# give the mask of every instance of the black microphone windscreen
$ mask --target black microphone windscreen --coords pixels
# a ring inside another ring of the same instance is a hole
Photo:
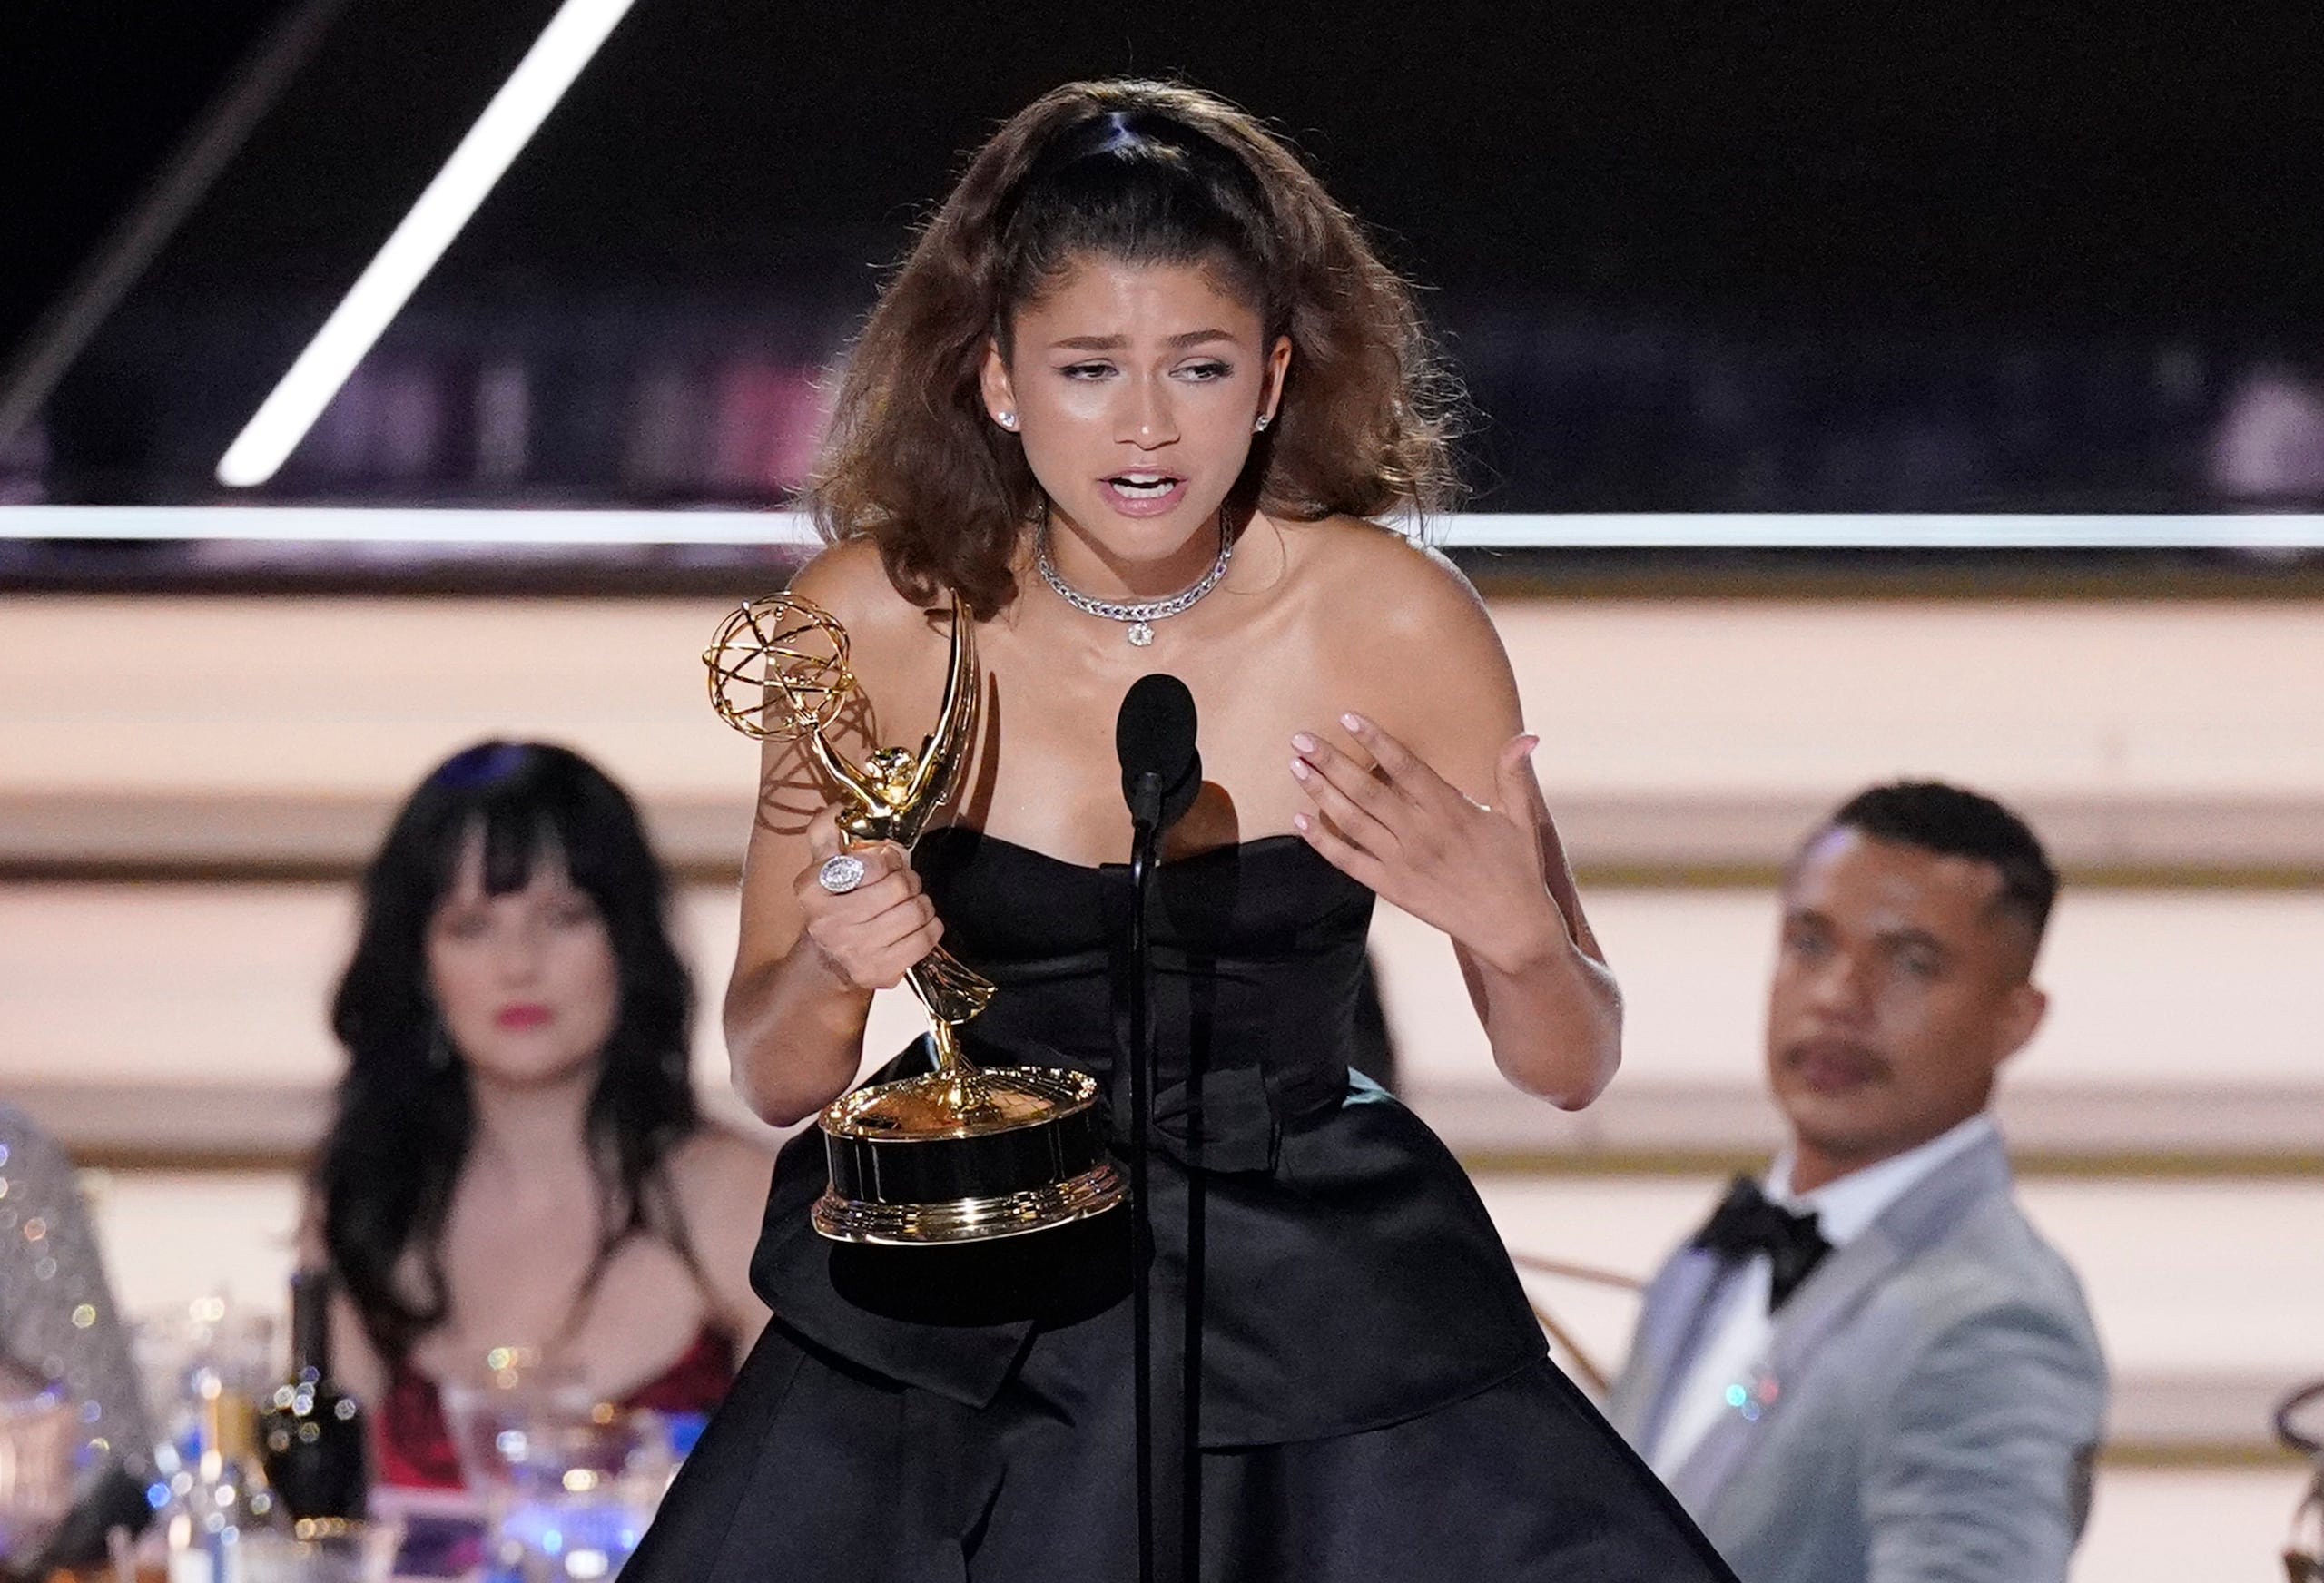
[[[1191,693],[1177,677],[1158,673],[1143,676],[1129,687],[1117,720],[1117,752],[1122,769],[1125,797],[1137,811],[1139,779],[1149,775],[1162,800],[1157,822],[1167,826],[1189,808],[1200,785],[1199,758],[1196,747],[1196,712]]]

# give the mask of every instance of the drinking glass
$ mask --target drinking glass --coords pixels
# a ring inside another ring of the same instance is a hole
[[[510,1357],[501,1348],[482,1381],[446,1381],[442,1393],[465,1479],[486,1505],[497,1577],[527,1583],[597,1583],[616,1574],[648,1525],[675,1464],[669,1437],[658,1414],[628,1411],[595,1400],[572,1376]]]

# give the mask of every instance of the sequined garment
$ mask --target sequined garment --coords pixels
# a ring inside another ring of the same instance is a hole
[[[122,1322],[107,1282],[98,1247],[67,1156],[20,1111],[0,1102],[0,1365],[46,1382],[75,1404],[81,1419],[81,1465],[116,1462],[139,1478],[149,1469],[153,1440]]]

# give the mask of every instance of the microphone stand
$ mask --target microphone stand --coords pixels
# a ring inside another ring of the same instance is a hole
[[[1147,1187],[1150,1147],[1153,1044],[1149,1003],[1151,970],[1147,901],[1161,832],[1160,809],[1163,790],[1158,773],[1147,772],[1137,776],[1131,802],[1133,838],[1130,869],[1131,894],[1128,936],[1130,968],[1128,998],[1130,1028],[1129,1071],[1131,1157],[1133,1363],[1138,1583],[1156,1583],[1156,1535],[1153,1403],[1152,1292],[1152,1214]]]
[[[1201,785],[1196,703],[1182,680],[1158,672],[1139,678],[1127,693],[1116,725],[1116,749],[1123,769],[1122,786],[1133,825],[1126,987],[1116,980],[1129,1026],[1121,1038],[1128,1084],[1132,1258],[1133,1377],[1139,1583],[1155,1583],[1158,1568],[1154,1380],[1154,1234],[1151,1164],[1157,1081],[1153,1012],[1154,976],[1148,913],[1163,831],[1197,798]],[[1181,1503],[1174,1530],[1182,1538],[1199,1508],[1191,1499]],[[1174,1571],[1190,1578],[1199,1547],[1189,1543]]]

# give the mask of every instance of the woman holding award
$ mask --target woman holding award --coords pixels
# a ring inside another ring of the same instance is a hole
[[[813,502],[832,543],[793,588],[846,631],[853,700],[812,736],[769,743],[744,883],[743,939],[725,1012],[736,1086],[761,1116],[785,1124],[818,1115],[856,1081],[868,1005],[938,947],[996,988],[959,1038],[980,1066],[1067,1069],[1116,1087],[1118,941],[1131,834],[1112,737],[1126,690],[1153,670],[1182,678],[1200,711],[1201,789],[1169,835],[1154,892],[1153,1282],[1163,1578],[1278,1579],[1693,1579],[1728,1576],[1681,1512],[1554,1367],[1491,1222],[1453,1158],[1419,1121],[1348,1067],[1371,905],[1383,896],[1450,935],[1502,1073],[1526,1092],[1576,1108],[1601,1091],[1618,1062],[1620,1008],[1531,772],[1511,670],[1480,602],[1449,565],[1365,518],[1438,505],[1447,493],[1443,387],[1408,292],[1295,158],[1251,119],[1194,89],[1116,82],[1061,88],[1018,115],[979,153],[885,292],[850,359]],[[753,1277],[776,1315],[626,1574],[643,1578],[1127,1579],[1138,1571],[1131,1322],[1121,1210],[1006,1242],[1010,1276],[953,1248],[880,1249],[866,1266],[811,1225],[825,1157],[811,1135],[779,1163]],[[842,841],[827,810],[833,758],[879,763],[878,744],[946,736],[961,666],[953,612],[971,626],[980,710],[950,798],[914,846]]]

